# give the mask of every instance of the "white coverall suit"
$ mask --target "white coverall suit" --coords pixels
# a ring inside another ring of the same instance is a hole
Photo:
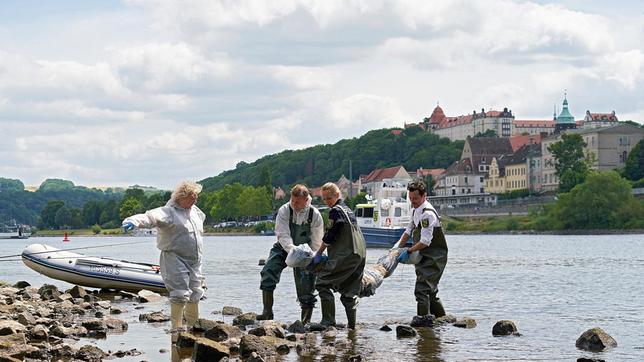
[[[197,304],[204,293],[202,268],[203,258],[203,225],[206,216],[195,204],[189,209],[182,208],[174,200],[169,200],[165,206],[150,210],[143,214],[134,215],[125,219],[122,223],[131,222],[136,227],[147,228],[156,227],[158,231],[157,236],[157,246],[160,251],[160,266],[162,277],[168,291],[172,310],[172,327],[177,328],[182,326],[183,309],[186,305],[186,319],[189,326],[193,325],[198,317]]]

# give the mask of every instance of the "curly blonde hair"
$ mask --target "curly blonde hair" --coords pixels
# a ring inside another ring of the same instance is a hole
[[[340,191],[338,186],[334,183],[330,182],[326,182],[321,188],[322,192],[328,192],[335,196],[339,196],[340,195]]]
[[[171,195],[172,200],[176,201],[187,198],[191,195],[197,195],[201,192],[203,187],[199,184],[195,182],[186,180],[180,182],[175,188]]]

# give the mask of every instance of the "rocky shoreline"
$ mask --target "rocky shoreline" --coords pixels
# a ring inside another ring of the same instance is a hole
[[[92,344],[76,346],[81,339],[105,339],[114,334],[127,333],[129,323],[115,316],[129,312],[123,305],[130,307],[135,311],[143,308],[143,304],[162,300],[160,295],[145,290],[135,294],[118,291],[89,291],[77,286],[63,292],[55,286],[46,284],[39,287],[34,287],[23,281],[12,285],[0,286],[0,361],[98,361],[134,356],[145,362],[145,354],[135,348],[115,351],[105,351]],[[363,361],[368,359],[355,350],[355,335],[360,331],[347,330],[347,338],[336,338],[343,325],[327,328],[315,323],[304,325],[299,321],[288,324],[277,321],[256,321],[256,313],[243,313],[241,309],[234,307],[224,307],[221,314],[235,317],[231,324],[218,320],[202,319],[189,331],[168,334],[174,341],[171,352],[162,348],[159,353],[172,352],[172,360],[215,361],[275,361],[283,355],[294,353],[301,357],[336,356],[345,361]],[[415,317],[408,323],[396,323],[394,328],[385,324],[379,329],[384,333],[395,331],[397,338],[414,338],[424,329],[442,326],[464,328],[477,328],[477,322],[472,318],[459,318],[448,315],[437,319],[432,316]],[[598,327],[585,332],[576,341],[577,348],[587,351],[598,352],[617,346],[617,342]],[[492,328],[492,336],[521,336],[515,324],[507,319],[497,322]],[[142,322],[169,325],[169,317],[162,310],[149,313],[141,313],[137,318]],[[602,361],[599,359],[582,357],[577,361]]]

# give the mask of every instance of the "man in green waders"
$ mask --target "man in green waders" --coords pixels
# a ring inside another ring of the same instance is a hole
[[[437,296],[439,282],[445,268],[447,261],[448,250],[446,241],[437,212],[434,208],[426,199],[426,187],[423,181],[414,181],[408,184],[408,196],[413,208],[412,219],[398,242],[398,247],[404,247],[409,238],[413,238],[413,245],[401,253],[398,258],[400,262],[406,262],[412,252],[419,251],[422,258],[415,266],[416,273],[415,296],[417,303],[417,315],[422,316],[432,314],[437,318],[445,315],[445,311],[440,300]]]
[[[321,326],[332,326],[336,325],[335,316],[335,303],[333,291],[340,292],[341,300],[346,312],[348,328],[355,329],[358,300],[366,257],[366,250],[364,238],[359,228],[354,214],[344,203],[340,198],[339,188],[334,183],[326,183],[322,188],[323,201],[330,207],[329,216],[330,228],[324,236],[322,245],[316,254],[312,263],[317,265],[322,259],[322,253],[327,249],[328,257],[324,270],[319,273],[316,285],[321,301],[322,315]]]
[[[291,190],[290,201],[279,208],[276,219],[275,231],[278,242],[273,245],[265,265],[261,271],[261,278],[260,289],[262,290],[263,312],[257,316],[257,320],[270,320],[274,318],[273,309],[273,296],[283,270],[287,266],[285,261],[289,251],[295,246],[308,243],[313,252],[317,251],[322,243],[322,238],[324,231],[324,223],[321,215],[317,209],[311,205],[311,199],[309,191],[306,186],[297,184]],[[293,268],[297,295],[301,308],[301,321],[306,324],[310,321],[316,300],[314,294],[315,274],[310,273],[303,268]]]

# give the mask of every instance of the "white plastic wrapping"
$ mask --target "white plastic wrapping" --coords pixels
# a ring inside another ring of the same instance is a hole
[[[302,245],[295,246],[289,251],[285,261],[288,267],[297,267],[304,268],[308,266],[311,262],[315,254],[312,250],[308,244],[300,244]]]

